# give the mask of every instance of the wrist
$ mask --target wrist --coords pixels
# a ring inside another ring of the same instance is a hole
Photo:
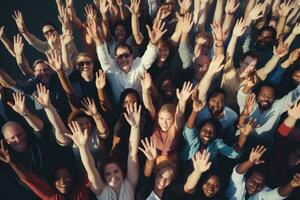
[[[223,47],[224,46],[223,41],[219,40],[216,40],[214,44],[216,47]]]
[[[29,113],[27,109],[23,110],[25,111],[19,113],[20,115],[24,117],[28,115],[28,113]]]
[[[150,40],[150,44],[156,47],[158,42]]]

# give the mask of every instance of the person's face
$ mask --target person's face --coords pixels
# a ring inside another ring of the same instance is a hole
[[[260,109],[265,110],[269,109],[272,105],[274,101],[274,92],[273,88],[267,86],[263,86],[263,88],[262,86],[257,97],[257,102],[260,108]]]
[[[173,179],[173,171],[170,169],[163,168],[162,170],[161,168],[161,170],[157,172],[155,179],[155,186],[158,190],[162,190],[166,188],[171,183]]]
[[[68,170],[61,168],[62,169],[58,169],[55,174],[55,181],[54,183],[55,187],[60,193],[65,194],[70,193],[70,192],[72,188],[72,177],[69,172]]]
[[[127,94],[125,98],[123,103],[123,107],[126,108],[126,106],[132,104],[137,103],[137,98],[135,94],[131,93]]]
[[[168,79],[164,81],[163,82],[159,90],[161,95],[162,95],[165,100],[169,100],[173,99],[173,98],[175,95],[176,88],[171,80]]]
[[[90,120],[86,117],[81,117],[75,120],[77,121],[77,122],[82,130],[88,129],[87,130],[88,134],[91,134],[92,129],[92,125]]]
[[[49,81],[53,71],[52,70],[48,65],[42,62],[41,62],[37,64],[36,64],[34,69],[34,73],[35,77],[39,79],[42,83],[46,84]]]
[[[213,139],[214,137],[215,139],[215,131],[213,126],[210,122],[206,122],[202,127],[200,131],[200,139],[202,144],[206,145],[210,143]]]
[[[246,180],[246,191],[247,191],[249,195],[254,195],[262,190],[265,184],[265,179],[263,175],[257,172],[253,172],[250,177]]]
[[[208,56],[206,55],[202,55],[200,56],[194,60],[193,67],[194,74],[194,78],[200,81],[206,73],[209,67],[210,61]]]
[[[4,133],[4,137],[8,145],[9,144],[15,151],[20,152],[24,152],[27,148],[28,143],[26,134],[24,130],[21,126],[16,124],[13,124],[5,128]]]
[[[159,61],[164,62],[165,62],[169,55],[169,47],[165,44],[159,43],[158,46],[158,50],[157,57]]]
[[[219,94],[212,96],[208,101],[208,108],[210,112],[213,117],[216,117],[223,112],[225,100],[225,98],[224,94],[220,93]]]
[[[219,179],[216,175],[212,176],[203,184],[202,189],[203,193],[205,196],[210,198],[216,195],[220,190],[220,184]]]
[[[54,35],[58,36],[58,33],[53,26],[49,25],[45,25],[44,27],[43,25],[42,31],[45,38],[48,39],[50,35]]]
[[[240,63],[240,67],[238,71],[238,75],[240,78],[244,78],[243,73],[244,75],[245,70],[249,70],[254,71],[256,69],[256,65],[258,60],[257,59],[250,56],[246,56],[246,58],[242,61]]]
[[[79,71],[81,75],[86,76],[91,76],[89,75],[93,74],[94,63],[92,59],[90,57],[86,56],[83,56],[79,57],[77,61],[76,66]]]
[[[120,188],[121,185],[123,181],[123,173],[119,166],[117,164],[113,163],[106,165],[104,171],[104,175],[106,183],[113,188]]]
[[[118,25],[117,27],[116,25],[115,32],[115,37],[118,43],[119,42],[124,42],[126,39],[126,30],[124,26],[120,25]]]
[[[269,49],[269,48],[273,48],[274,40],[273,35],[271,31],[266,30],[261,33],[261,34],[257,36],[257,47],[262,50]]]
[[[194,55],[208,55],[209,53],[209,42],[206,38],[200,37],[198,37],[195,41]]]
[[[292,77],[293,80],[296,85],[299,85],[300,83],[300,70],[297,70],[293,72]]]
[[[116,61],[118,64],[121,70],[125,73],[129,72],[130,69],[132,64],[133,59],[133,55],[132,55],[127,47],[118,47],[117,51],[116,52]]]
[[[300,149],[298,149],[290,153],[288,158],[288,162],[290,166],[296,166],[300,164]]]
[[[173,124],[174,120],[174,118],[172,114],[166,111],[162,111],[160,112],[159,113],[158,118],[158,122],[161,129],[161,130],[165,132],[168,131]]]

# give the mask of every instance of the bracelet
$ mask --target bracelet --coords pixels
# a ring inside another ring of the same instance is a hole
[[[216,47],[224,47],[224,45],[222,41],[222,45],[217,45],[217,41],[215,44]]]
[[[152,43],[151,39],[150,42],[150,43],[155,46],[157,46],[157,42],[156,44]]]

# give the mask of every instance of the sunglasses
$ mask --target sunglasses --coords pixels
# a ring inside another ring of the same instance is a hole
[[[85,65],[90,65],[94,62],[90,61],[81,61],[77,63],[77,66],[82,67]]]
[[[119,55],[115,57],[118,59],[129,58],[131,55],[132,54],[126,53],[122,54]]]
[[[55,31],[55,29],[50,29],[42,34],[47,35],[50,33],[54,33]]]

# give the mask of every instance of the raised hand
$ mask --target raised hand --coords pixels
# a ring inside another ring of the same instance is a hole
[[[106,84],[106,77],[105,72],[102,71],[104,70],[99,69],[97,73],[96,71],[96,79],[95,84],[96,82],[96,88],[99,90],[104,89]]]
[[[224,56],[222,53],[221,55],[219,55],[213,58],[213,59],[210,63],[209,68],[207,73],[211,74],[215,74],[219,72],[223,69],[224,65],[222,65],[222,61],[223,62],[225,57]]]
[[[88,97],[84,98],[81,101],[81,103],[84,107],[85,108],[81,110],[84,111],[87,115],[91,116],[95,116],[94,115],[98,114],[97,108],[93,99]]]
[[[213,37],[215,41],[219,41],[224,42],[224,34],[222,30],[222,26],[220,24],[214,23],[212,25],[211,23],[212,34],[213,32]]]
[[[273,54],[279,58],[281,58],[285,56],[288,52],[289,46],[288,48],[288,44],[283,43],[282,39],[280,39],[277,47],[276,49],[274,45],[273,50]]]
[[[204,107],[206,103],[201,100],[198,98],[199,92],[198,88],[195,93],[194,91],[192,95],[193,105],[193,111],[196,112],[200,112]]]
[[[300,23],[297,23],[294,27],[292,33],[292,34],[297,35],[299,35],[300,33]]]
[[[3,38],[5,35],[4,26],[0,26],[0,38]]]
[[[47,50],[46,54],[48,61],[49,66],[55,71],[56,71],[56,72],[61,70],[62,68],[62,60],[61,56],[57,50],[53,49],[48,51]]]
[[[95,5],[98,5],[99,4],[100,11],[102,15],[104,15],[108,12],[109,8],[109,4],[108,4],[107,0],[100,0],[96,2],[98,3],[96,4],[95,2]]]
[[[236,23],[234,28],[233,31],[232,35],[236,37],[239,37],[243,35],[246,29],[245,22],[243,19],[244,18],[239,18]]]
[[[193,1],[191,0],[178,0],[178,3],[182,12],[184,13],[182,14],[186,14],[189,10],[191,6]]]
[[[192,14],[188,13],[186,13],[183,18],[182,24],[181,28],[182,26],[182,32],[188,34],[191,30],[193,26],[193,19]]]
[[[25,23],[23,19],[22,14],[20,11],[16,10],[15,10],[13,15],[12,16],[15,21],[16,24],[20,32],[22,33],[26,32],[26,28]]]
[[[149,25],[146,25],[148,32],[150,40],[151,43],[155,45],[156,45],[161,38],[167,30],[168,29],[164,29],[165,25],[165,22],[163,22],[160,20],[154,20],[156,21],[154,23],[151,31],[151,27],[150,29]]]
[[[290,12],[293,8],[294,4],[294,2],[290,0],[286,0],[282,3],[281,3],[278,9],[278,12],[279,16],[286,17]]]
[[[259,3],[257,4],[256,4],[250,12],[248,18],[249,16],[249,19],[253,21],[258,19],[262,17],[263,17],[263,13],[262,13],[264,9],[264,4],[260,3]]]
[[[202,173],[210,169],[212,163],[210,161],[209,163],[210,155],[210,154],[206,148],[201,154],[199,151],[192,157],[192,158],[194,170],[199,172]]]
[[[83,147],[83,146],[87,145],[88,139],[88,129],[86,129],[82,130],[82,129],[79,125],[77,121],[72,121],[69,125],[70,131],[71,129],[72,134],[66,133],[65,135],[73,140],[74,144],[79,147]]]
[[[157,151],[155,143],[152,138],[150,138],[150,142],[148,138],[143,139],[145,140],[141,140],[142,146],[143,144],[143,148],[139,147],[139,149],[143,152],[147,159],[151,161],[156,159],[157,157]]]
[[[292,106],[289,106],[288,111],[288,116],[296,120],[299,119],[300,119],[300,101],[298,100],[297,102],[296,100]]]
[[[11,163],[12,160],[9,152],[5,147],[4,142],[4,140],[1,140],[0,145],[0,160],[8,164]]]
[[[36,85],[37,91],[36,98],[37,100],[43,108],[47,108],[49,107],[51,103],[50,98],[50,93],[48,89],[46,89],[46,87],[42,84],[41,83]]]
[[[237,3],[236,5],[236,0],[227,0],[225,8],[225,13],[229,15],[233,15],[236,11],[238,8],[240,4],[241,3]]]
[[[60,22],[65,29],[68,29],[70,26],[70,17],[67,11],[67,8],[66,7],[62,5],[59,13],[61,14],[57,16],[59,17],[58,18]]]
[[[131,14],[136,15],[138,15],[140,11],[140,2],[142,1],[138,0],[131,0],[130,8],[128,5],[124,5],[127,7]]]
[[[24,44],[22,40],[22,36],[19,34],[17,34],[17,35],[13,37],[13,41],[14,51],[15,55],[22,55],[24,51]]]
[[[123,5],[123,4],[122,0],[116,0],[117,5],[120,7],[124,6]]]
[[[290,183],[292,187],[296,188],[294,187],[300,187],[300,173],[296,173],[293,177],[293,178]]]
[[[242,114],[242,115],[247,116],[251,115],[249,114],[253,111],[256,95],[253,93],[252,93],[248,95],[243,109]]]
[[[150,73],[145,72],[143,75],[142,80],[141,78],[141,83],[142,89],[146,91],[150,89],[152,84],[152,81]]]
[[[60,40],[62,44],[66,45],[70,44],[73,40],[73,37],[71,32],[68,28],[65,33],[64,33],[60,36]]]
[[[156,20],[162,20],[169,16],[171,14],[172,10],[171,5],[163,4],[165,5],[163,5],[160,7],[156,16]]]
[[[241,126],[239,128],[241,136],[242,135],[248,137],[253,131],[255,127],[256,121],[256,119],[252,118],[248,120],[247,121],[247,122]]]
[[[87,20],[96,20],[97,18],[97,14],[95,10],[93,8],[91,4],[89,4],[85,6],[85,13]]]
[[[137,106],[137,105],[135,102],[134,104],[130,104],[126,105],[126,112],[124,114],[125,118],[127,121],[131,126],[132,127],[139,127],[141,119],[141,105]]]
[[[176,94],[179,101],[180,102],[186,102],[189,98],[193,92],[193,86],[192,82],[184,82],[183,86],[180,92],[178,88],[176,90]]]
[[[288,60],[290,65],[292,65],[295,61],[299,59],[300,55],[300,48],[295,49],[293,52],[292,51],[289,55],[289,56]]]
[[[66,3],[66,7],[72,7],[73,5],[73,0],[66,0],[65,3]]]
[[[45,35],[47,41],[50,47],[50,49],[58,49],[58,45],[57,41],[59,36],[55,34],[48,34],[50,35]]]
[[[85,28],[88,34],[95,42],[100,41],[102,41],[101,32],[100,34],[101,29],[100,31],[97,26],[96,21],[95,19],[89,19],[91,20],[87,20],[87,22],[85,24]]]
[[[261,158],[263,154],[266,150],[267,149],[263,146],[258,146],[260,145],[256,146],[255,148],[252,148],[249,158],[249,161],[256,165],[258,165],[265,162],[266,161],[261,160]]]
[[[13,95],[14,103],[11,102],[7,102],[8,105],[16,112],[23,116],[25,116],[27,112],[27,109],[25,103],[25,95],[24,97],[21,93],[17,92],[18,93],[13,93]]]

